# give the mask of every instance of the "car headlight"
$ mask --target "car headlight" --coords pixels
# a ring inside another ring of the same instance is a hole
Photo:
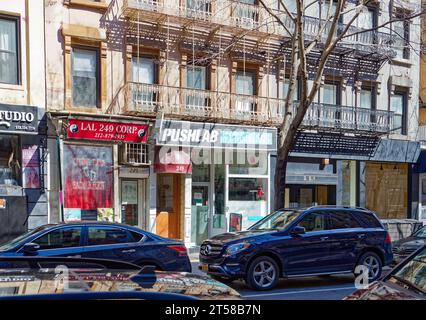
[[[231,245],[226,249],[226,253],[229,255],[235,254],[244,250],[250,247],[252,245],[249,243],[239,243]]]

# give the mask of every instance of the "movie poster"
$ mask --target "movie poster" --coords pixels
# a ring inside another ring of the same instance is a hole
[[[64,208],[77,208],[81,210],[81,220],[92,219],[96,220],[98,215],[98,208],[113,208],[113,172],[112,147],[72,145],[64,144],[63,154],[64,164]]]
[[[22,178],[23,188],[34,189],[40,188],[40,162],[39,149],[37,145],[22,145]]]

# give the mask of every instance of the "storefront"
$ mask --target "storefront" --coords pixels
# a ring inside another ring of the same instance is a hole
[[[61,150],[62,204],[63,221],[88,220],[112,221],[147,228],[149,177],[149,149],[148,144],[149,124],[141,122],[131,122],[127,120],[106,121],[83,118],[75,118],[66,121],[66,139],[61,142]]]
[[[271,187],[270,154],[276,152],[276,130],[269,128],[164,120],[157,138],[158,153],[170,154],[169,159],[179,159],[178,163],[169,162],[167,166],[174,164],[168,178],[171,182],[164,184],[161,180],[165,172],[157,173],[157,233],[159,229],[159,221],[164,220],[160,217],[171,210],[177,213],[174,221],[178,221],[179,238],[184,239],[188,246],[199,245],[202,241],[211,236],[231,230],[235,231],[247,228],[270,212],[271,200]],[[165,197],[163,193],[173,193],[169,190],[173,190],[174,201],[169,195],[169,211],[162,211],[162,202]],[[165,167],[164,163],[159,164],[155,162],[155,167]],[[172,179],[177,179],[174,183],[174,187],[170,187]],[[167,158],[158,156],[157,160]],[[179,173],[175,168],[180,168]]]
[[[8,105],[0,104],[0,243],[12,238],[48,221],[47,217],[46,198],[44,180],[45,175],[43,157],[45,150],[45,133],[44,126],[39,122],[42,116],[39,108],[31,106]]]

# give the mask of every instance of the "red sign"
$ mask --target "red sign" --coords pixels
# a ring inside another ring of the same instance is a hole
[[[154,169],[155,173],[179,173],[188,174],[192,173],[192,167],[190,157],[188,153],[183,150],[179,150],[167,149],[165,146],[164,149],[160,148],[156,149]]]
[[[147,141],[148,131],[149,126],[146,124],[133,124],[117,122],[96,121],[71,119],[68,126],[67,131],[68,138],[73,139],[103,140],[122,141],[127,142],[142,143]]]

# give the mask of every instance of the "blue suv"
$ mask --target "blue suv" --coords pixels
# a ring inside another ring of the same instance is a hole
[[[235,279],[244,279],[248,286],[256,290],[269,290],[276,286],[280,278],[315,276],[348,273],[368,273],[369,282],[380,278],[383,266],[391,264],[393,257],[390,237],[374,213],[362,208],[341,207],[333,206],[319,206],[306,209],[286,209],[280,210],[265,217],[246,231],[221,234],[204,241],[200,248],[200,269],[206,272],[216,279],[224,281],[231,281]],[[355,268],[362,265],[367,268]]]

